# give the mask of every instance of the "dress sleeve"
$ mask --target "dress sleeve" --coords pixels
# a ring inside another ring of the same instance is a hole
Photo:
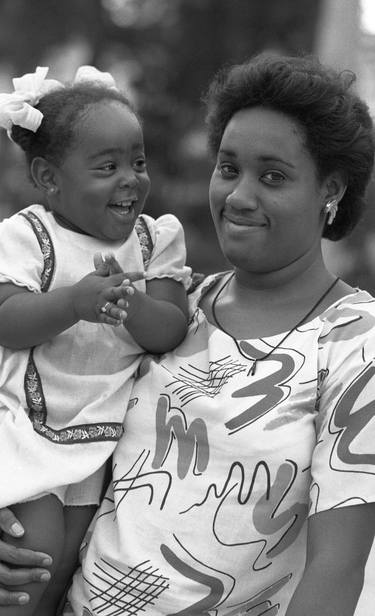
[[[21,287],[25,287],[30,291],[37,293],[41,293],[41,278],[44,264],[43,257],[37,238],[29,223],[23,216],[17,214],[7,219],[4,219],[0,224],[0,283],[11,283]]]
[[[316,417],[316,442],[312,457],[310,515],[325,510],[375,501],[375,300],[365,292],[359,292],[356,300],[330,312],[324,324],[319,341],[318,392],[318,405]]]
[[[186,265],[186,250],[184,236],[184,232],[181,224],[175,216],[171,214],[166,214],[155,220],[145,214],[144,217],[149,229],[153,244],[153,250],[147,270],[146,275],[146,280],[158,278],[172,278],[177,281],[182,283],[187,290],[191,283],[191,268]]]

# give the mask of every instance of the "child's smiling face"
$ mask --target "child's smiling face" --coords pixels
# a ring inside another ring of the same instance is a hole
[[[89,106],[84,114],[76,121],[76,137],[72,146],[67,152],[63,161],[55,170],[55,190],[50,206],[60,224],[75,231],[84,233],[100,239],[112,241],[127,240],[133,228],[137,217],[142,211],[150,188],[150,181],[146,168],[142,128],[135,114],[121,102],[107,100]]]

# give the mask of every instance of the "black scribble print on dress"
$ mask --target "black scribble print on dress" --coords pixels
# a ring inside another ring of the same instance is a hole
[[[247,366],[233,359],[229,355],[216,361],[209,362],[209,369],[205,370],[193,365],[189,364],[185,367],[180,367],[179,371],[176,376],[167,386],[171,388],[173,393],[179,397],[182,406],[184,406],[193,400],[200,397],[205,396],[213,398],[219,394],[222,389],[234,375],[236,375],[247,370]]]
[[[328,369],[320,369],[318,372],[317,383],[315,409],[316,412],[319,412],[321,395],[322,387],[329,373]]]
[[[202,587],[202,598],[192,604],[177,612],[169,613],[168,616],[213,616],[218,614],[218,608],[231,594],[235,586],[235,580],[232,575],[219,570],[212,567],[198,559],[184,547],[175,534],[174,538],[177,544],[173,550],[166,545],[161,544],[160,549],[163,556],[170,566],[181,575],[185,579],[183,583],[186,584],[186,579],[189,580],[189,586],[192,582]]]
[[[172,407],[168,396],[160,395],[158,402],[155,416],[156,422],[156,437],[155,452],[152,464],[153,468],[158,469],[162,467],[173,445],[177,448],[178,452],[177,467],[177,474],[180,479],[184,479],[192,466],[194,475],[200,475],[206,470],[209,460],[209,447],[207,429],[205,422],[200,418],[193,419],[189,424],[183,411],[177,407]]]
[[[128,567],[121,569],[101,558],[99,561],[94,563],[94,568],[90,578],[84,578],[90,594],[90,605],[95,614],[102,616],[116,616],[143,615],[148,608],[156,604],[160,596],[169,586],[169,580],[160,574],[158,568],[152,566],[151,561],[145,561],[133,567]]]
[[[270,567],[274,558],[283,552],[295,541],[306,519],[307,504],[292,501],[291,505],[285,502],[296,481],[298,470],[297,465],[291,460],[287,460],[279,466],[273,482],[267,462],[258,462],[251,475],[240,462],[233,463],[222,486],[215,484],[210,485],[203,500],[194,504],[185,511],[181,511],[181,515],[196,508],[203,508],[202,521],[208,517],[206,512],[214,508],[211,526],[206,532],[212,533],[219,544],[228,547],[259,545],[259,551],[250,566],[255,572]],[[232,529],[228,528],[227,521],[230,515],[236,520],[252,519],[252,524],[243,523],[240,530],[238,526],[234,542]]]
[[[116,500],[107,495],[103,501],[107,506],[107,510],[101,513],[98,518],[111,514],[116,513],[125,499],[130,496],[132,492],[139,492],[141,489],[145,494],[145,500],[148,505],[156,505],[161,511],[164,507],[172,483],[172,479],[170,473],[166,471],[151,471],[143,472],[143,468],[147,461],[150,455],[150,451],[144,450],[124,474],[118,477],[117,464],[113,469],[113,479],[112,483],[114,496],[116,494]]]
[[[350,383],[338,401],[333,411],[329,424],[329,430],[332,435],[337,435],[330,456],[330,467],[336,471],[347,472],[346,464],[350,466],[350,472],[374,474],[375,456],[372,443],[367,452],[355,453],[355,440],[359,438],[366,426],[375,419],[375,407],[372,394],[375,380],[375,366],[370,363],[359,376]],[[361,396],[370,401],[361,407]],[[369,392],[366,397],[366,390]]]
[[[230,433],[237,432],[262,417],[274,408],[281,402],[288,398],[290,394],[290,387],[286,384],[296,373],[296,363],[290,352],[275,352],[271,356],[264,359],[263,362],[272,362],[282,366],[265,377],[258,380],[253,376],[249,376],[249,384],[246,386],[232,393],[233,398],[261,397],[261,399],[251,405],[244,411],[243,411],[225,423]],[[248,355],[250,359],[255,359],[259,355],[259,351],[249,343],[242,340],[239,344],[242,353]],[[302,365],[304,361],[304,356],[299,352],[295,351],[298,356],[302,358]]]

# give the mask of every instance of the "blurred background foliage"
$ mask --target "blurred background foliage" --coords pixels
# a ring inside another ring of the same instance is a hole
[[[92,64],[102,70],[111,72],[119,85],[134,102],[143,120],[149,171],[152,182],[152,190],[146,208],[147,213],[156,216],[169,212],[176,214],[185,226],[189,264],[197,271],[210,272],[227,267],[219,250],[210,217],[207,194],[212,163],[206,152],[203,97],[209,81],[215,72],[224,64],[243,61],[254,53],[267,49],[291,54],[314,51],[323,0],[194,0],[0,0],[0,92],[12,91],[11,77],[34,71],[37,65],[50,67],[49,77],[69,82],[80,64]],[[0,136],[0,219],[41,198],[28,180],[22,154],[6,137],[3,130]],[[369,225],[367,220],[333,260],[336,269],[348,280],[371,290],[375,283],[368,252],[363,256],[364,234]]]

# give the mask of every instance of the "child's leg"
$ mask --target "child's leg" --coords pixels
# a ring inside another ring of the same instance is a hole
[[[55,495],[49,495],[39,499],[15,505],[10,507],[25,528],[24,537],[15,539],[7,536],[7,541],[17,546],[45,552],[53,557],[53,563],[50,568],[52,577],[58,566],[63,551],[65,530],[63,507]],[[46,589],[46,584],[40,583],[30,583],[20,588],[31,596],[29,603],[23,606],[8,606],[0,609],[0,616],[31,616],[38,613],[37,606]]]
[[[35,616],[54,616],[60,612],[64,606],[64,597],[70,585],[72,577],[78,565],[79,548],[88,527],[98,506],[68,506],[64,507],[65,531],[65,543],[59,566],[55,572],[40,601]],[[2,616],[1,609],[0,616]]]

